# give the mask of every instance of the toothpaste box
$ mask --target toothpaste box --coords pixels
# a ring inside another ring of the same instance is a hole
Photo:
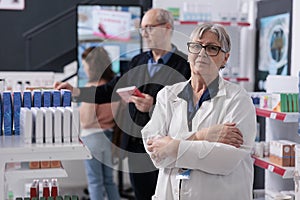
[[[22,107],[20,111],[20,136],[21,134],[24,138],[25,145],[26,144],[30,144],[32,143],[33,133],[33,121],[32,112],[29,108],[23,107]]]
[[[49,90],[44,90],[42,91],[43,107],[52,107],[52,92]]]
[[[53,103],[53,107],[60,107],[61,105],[61,94],[59,90],[52,90],[52,98],[53,102],[51,103]]]
[[[20,112],[22,105],[22,96],[21,92],[17,91],[13,93],[13,112],[14,110],[13,114],[14,130],[14,134],[16,135],[20,135]]]
[[[62,106],[64,107],[71,106],[71,100],[72,98],[71,91],[66,89],[62,89],[61,92],[62,102]]]
[[[39,90],[34,90],[33,93],[33,107],[37,107],[38,108],[42,107],[42,92]]]
[[[26,107],[30,109],[32,106],[32,95],[30,90],[25,90],[23,93],[23,106]]]
[[[3,97],[3,121],[4,131],[4,135],[9,135],[10,137],[13,133],[13,116],[12,99],[11,92],[9,91],[4,91],[2,95]]]

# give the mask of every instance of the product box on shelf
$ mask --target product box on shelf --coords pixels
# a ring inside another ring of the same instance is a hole
[[[61,92],[58,90],[52,90],[52,99],[53,107],[60,107],[61,105]]]
[[[22,95],[20,91],[15,91],[17,92],[13,92],[13,114],[14,130],[14,134],[16,135],[20,135],[20,110],[22,106]]]
[[[49,161],[40,161],[40,167],[43,168],[51,168],[51,162]]]
[[[283,166],[290,166],[290,162],[291,148],[289,144],[287,144],[277,141],[270,141],[270,158],[269,156],[270,162]]]
[[[53,143],[54,132],[53,131],[53,114],[51,110],[48,108],[44,107],[40,109],[44,112],[44,126],[45,124],[44,131],[44,137],[45,143],[49,144]]]
[[[43,111],[39,108],[33,107],[31,110],[33,114],[33,142],[39,144],[43,144],[44,142],[44,115]]]
[[[72,98],[71,91],[66,89],[62,89],[61,92],[62,102],[62,106],[64,107],[71,106],[71,102]]]
[[[43,107],[51,107],[52,105],[52,95],[51,90],[44,90],[42,91]]]
[[[29,169],[39,169],[40,167],[40,162],[38,161],[30,161],[29,164]]]
[[[62,130],[62,114],[60,110],[55,108],[50,108],[50,109],[53,113],[53,117],[54,121],[53,119],[54,135],[54,143],[62,143],[62,139],[63,135]]]
[[[37,107],[38,108],[42,107],[42,92],[39,90],[33,90],[33,107]]]
[[[13,116],[12,103],[11,92],[9,91],[5,91],[2,93],[3,103],[3,121],[4,131],[4,135],[9,135],[10,137],[13,133]]]
[[[71,114],[70,110],[66,109],[63,107],[58,107],[57,109],[61,111],[62,115],[62,128],[63,142],[66,143],[70,143],[71,141]]]
[[[280,142],[290,145],[291,149],[290,158],[290,166],[295,166],[295,150],[297,143],[289,140],[279,140]]]
[[[31,144],[32,142],[33,124],[33,118],[31,110],[28,108],[22,107],[20,113],[20,133],[23,134],[25,144]]]
[[[72,107],[74,108],[68,107],[65,108],[71,111],[70,112],[72,113],[72,123],[71,138],[72,142],[77,143],[75,142],[79,142],[80,123],[80,115],[78,107]]]
[[[29,108],[33,107],[32,106],[32,95],[30,90],[25,90],[23,93],[23,106]]]
[[[292,141],[286,140],[272,140],[274,141],[270,141],[270,162],[283,166],[287,167],[290,166],[295,166],[295,147],[296,143]]]

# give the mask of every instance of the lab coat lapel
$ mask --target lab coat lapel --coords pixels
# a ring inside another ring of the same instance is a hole
[[[206,118],[212,111],[214,106],[213,105],[214,100],[212,98],[211,100],[203,102],[201,106],[197,112],[193,120],[197,120],[197,123],[196,124],[202,124],[203,122]],[[196,123],[192,123],[194,124]]]
[[[221,78],[219,78],[219,90],[216,96],[211,99],[207,101],[204,101],[199,109],[196,114],[193,120],[197,120],[197,123],[202,124],[203,122],[206,118],[212,111],[214,109],[221,109],[214,106],[215,104],[221,97],[222,96],[226,95],[226,93],[224,85],[224,80]]]
[[[183,133],[188,131],[187,112],[187,103],[185,100],[178,97],[172,102],[172,112],[173,114],[172,118],[175,118],[177,122],[182,122],[180,123],[174,123],[172,127],[172,133],[173,133],[178,136],[180,135],[182,137],[180,138],[185,138],[186,136],[178,134],[179,133]]]

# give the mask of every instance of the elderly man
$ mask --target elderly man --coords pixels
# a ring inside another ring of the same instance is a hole
[[[55,89],[71,89],[73,95],[78,101],[82,101],[99,104],[119,100],[115,92],[119,88],[130,86],[137,86],[142,93],[144,97],[131,96],[130,101],[126,106],[121,127],[120,127],[124,133],[122,137],[121,146],[127,151],[130,179],[137,200],[150,200],[155,190],[157,180],[158,172],[152,163],[144,148],[141,134],[141,130],[147,123],[150,119],[151,112],[156,100],[156,95],[164,86],[169,85],[186,80],[190,78],[190,68],[187,59],[187,55],[179,51],[176,46],[172,45],[171,40],[174,27],[174,22],[173,17],[167,10],[156,8],[148,10],[144,15],[139,29],[148,50],[134,57],[131,61],[129,71],[125,74],[114,79],[103,86],[84,88],[73,88],[69,83],[55,83]]]

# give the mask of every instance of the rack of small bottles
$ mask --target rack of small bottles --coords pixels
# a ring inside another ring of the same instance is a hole
[[[18,197],[14,200],[79,200],[79,197],[76,195],[63,195],[65,196],[49,197],[39,197],[41,198],[34,197],[32,198],[28,197],[22,198],[23,197]]]
[[[38,179],[34,179],[32,183],[28,192],[29,193],[29,197],[16,197],[16,200],[79,200],[79,197],[76,195],[59,195],[59,190],[58,183],[56,178],[52,178],[50,183],[48,179],[43,179],[42,184]],[[8,194],[8,200],[12,200],[14,199],[13,194],[14,193],[10,192]]]

